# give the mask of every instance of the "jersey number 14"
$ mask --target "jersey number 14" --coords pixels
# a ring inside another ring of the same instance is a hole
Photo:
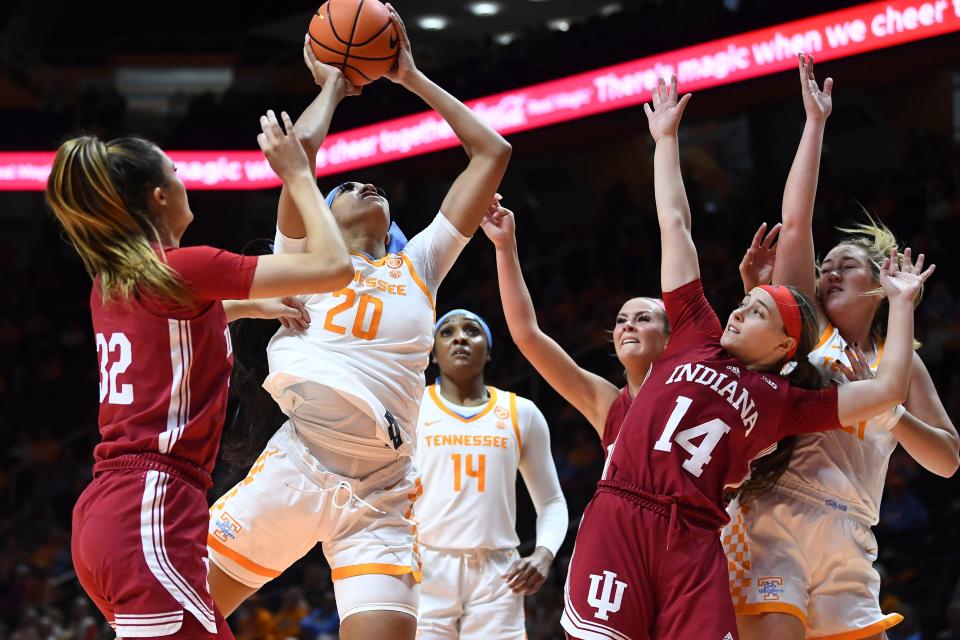
[[[704,466],[712,460],[711,453],[723,436],[732,429],[718,417],[675,434],[676,429],[692,403],[692,399],[679,395],[676,400],[676,406],[671,414],[663,431],[654,446],[655,451],[671,452],[674,441],[692,456],[682,463],[683,468],[696,477],[700,477]],[[699,437],[703,437],[699,444],[695,446],[692,441]]]

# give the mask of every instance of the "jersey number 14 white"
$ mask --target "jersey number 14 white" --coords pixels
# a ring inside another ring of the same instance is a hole
[[[671,414],[663,431],[654,446],[655,450],[668,452],[672,450],[673,440],[692,456],[681,464],[684,469],[696,477],[700,477],[704,466],[712,460],[711,453],[723,436],[732,429],[721,420],[717,418],[684,430],[673,435],[692,403],[692,399],[679,395],[676,400],[676,406]],[[693,444],[692,439],[703,437],[699,445]]]

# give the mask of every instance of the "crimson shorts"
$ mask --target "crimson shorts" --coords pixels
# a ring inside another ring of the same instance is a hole
[[[717,530],[685,525],[683,521],[667,547],[670,518],[601,488],[585,510],[570,563],[565,590],[565,605],[561,623],[569,637],[587,640],[641,640],[646,639],[693,640],[734,640],[738,639],[735,616],[729,589],[727,566]]]
[[[206,540],[209,517],[204,489],[170,468],[155,464],[142,465],[150,468],[124,468],[101,472],[81,495],[73,511],[72,559],[80,584],[121,638],[234,638],[232,633],[214,604],[207,588],[207,563]]]

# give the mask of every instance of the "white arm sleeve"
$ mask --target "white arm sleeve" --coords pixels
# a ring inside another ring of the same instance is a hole
[[[302,253],[306,250],[307,238],[290,238],[282,234],[278,227],[274,239],[273,254],[291,254]]]
[[[544,416],[534,404],[528,400],[517,397],[521,422],[527,422],[527,429],[523,435],[521,460],[519,469],[529,492],[537,513],[536,532],[536,546],[547,547],[555,557],[565,537],[569,523],[568,509],[560,485],[551,450],[549,430]]]
[[[430,292],[435,297],[440,284],[451,268],[470,238],[462,235],[441,211],[426,228],[411,239],[402,252],[411,260]]]

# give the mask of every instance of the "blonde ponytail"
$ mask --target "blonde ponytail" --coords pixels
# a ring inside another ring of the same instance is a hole
[[[147,207],[147,199],[154,188],[165,183],[162,155],[153,144],[138,138],[123,138],[105,143],[92,135],[70,139],[61,145],[56,155],[45,193],[47,201],[82,260],[91,279],[99,276],[102,298],[105,303],[147,293],[188,307],[191,302],[191,295],[177,274],[164,260],[159,235]]]

